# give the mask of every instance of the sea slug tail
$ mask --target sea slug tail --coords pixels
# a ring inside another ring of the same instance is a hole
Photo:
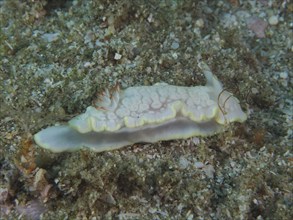
[[[34,139],[37,144],[38,145],[53,152],[74,151],[82,148],[83,138],[82,134],[81,134],[67,126],[52,126],[54,127],[49,127],[38,132],[38,133],[34,135]]]

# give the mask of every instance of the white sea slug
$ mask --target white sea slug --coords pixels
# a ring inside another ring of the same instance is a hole
[[[74,151],[85,147],[97,152],[116,149],[136,143],[145,142],[151,143],[163,140],[179,139],[188,138],[194,136],[208,136],[222,131],[227,123],[236,121],[241,122],[245,121],[247,117],[240,107],[238,99],[228,92],[223,89],[221,84],[218,80],[205,65],[204,72],[207,82],[206,86],[187,87],[175,86],[161,83],[151,86],[131,87],[125,90],[120,90],[117,88],[111,93],[107,89],[95,104],[87,108],[86,112],[74,118],[66,125],[49,127],[41,131],[34,135],[34,139],[38,145],[54,152]]]

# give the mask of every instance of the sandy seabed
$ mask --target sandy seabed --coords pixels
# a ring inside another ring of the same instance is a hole
[[[129,1],[95,0],[33,1],[1,0],[0,8],[0,219],[207,219],[292,219],[293,190],[292,171],[292,114],[293,110],[292,73],[292,20],[293,4],[289,1],[257,0],[245,1],[236,0],[218,1]],[[116,151],[97,153],[84,150],[76,152],[55,154],[40,148],[33,142],[32,135],[50,125],[64,123],[74,116],[83,112],[101,92],[119,83],[122,88],[166,82],[174,85],[191,86],[203,83],[203,76],[197,64],[201,61],[207,63],[223,84],[225,88],[236,96],[249,116],[247,122],[240,124],[228,124],[226,132],[206,138],[195,137],[185,140],[165,141],[153,144],[137,144]]]

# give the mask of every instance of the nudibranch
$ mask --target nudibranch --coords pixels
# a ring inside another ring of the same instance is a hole
[[[152,86],[131,87],[121,91],[117,88],[111,92],[106,90],[94,105],[87,108],[86,112],[70,120],[67,125],[53,126],[42,130],[34,135],[34,140],[39,146],[55,152],[74,151],[83,148],[88,148],[96,152],[112,150],[136,143],[151,143],[164,140],[181,139],[197,136],[209,136],[224,130],[226,124],[233,122],[242,122],[246,120],[247,116],[240,107],[238,99],[230,93],[223,89],[222,85],[216,77],[212,74],[207,66],[203,71],[207,82],[205,86],[187,87],[175,86],[164,83],[158,83]]]

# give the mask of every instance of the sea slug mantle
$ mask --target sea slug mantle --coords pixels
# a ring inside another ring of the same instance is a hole
[[[74,151],[85,147],[97,152],[116,149],[139,142],[147,142],[151,143],[163,140],[179,139],[188,138],[194,136],[208,136],[222,131],[227,123],[238,121],[239,122],[245,121],[247,117],[240,107],[238,99],[230,93],[223,89],[221,84],[206,66],[203,71],[207,81],[206,86],[186,87],[176,86],[160,83],[151,86],[131,87],[124,90],[117,88],[111,92],[106,90],[94,105],[87,108],[86,112],[76,117],[69,121],[68,125],[55,126],[44,129],[34,135],[34,140],[39,146],[50,150],[54,152]]]

